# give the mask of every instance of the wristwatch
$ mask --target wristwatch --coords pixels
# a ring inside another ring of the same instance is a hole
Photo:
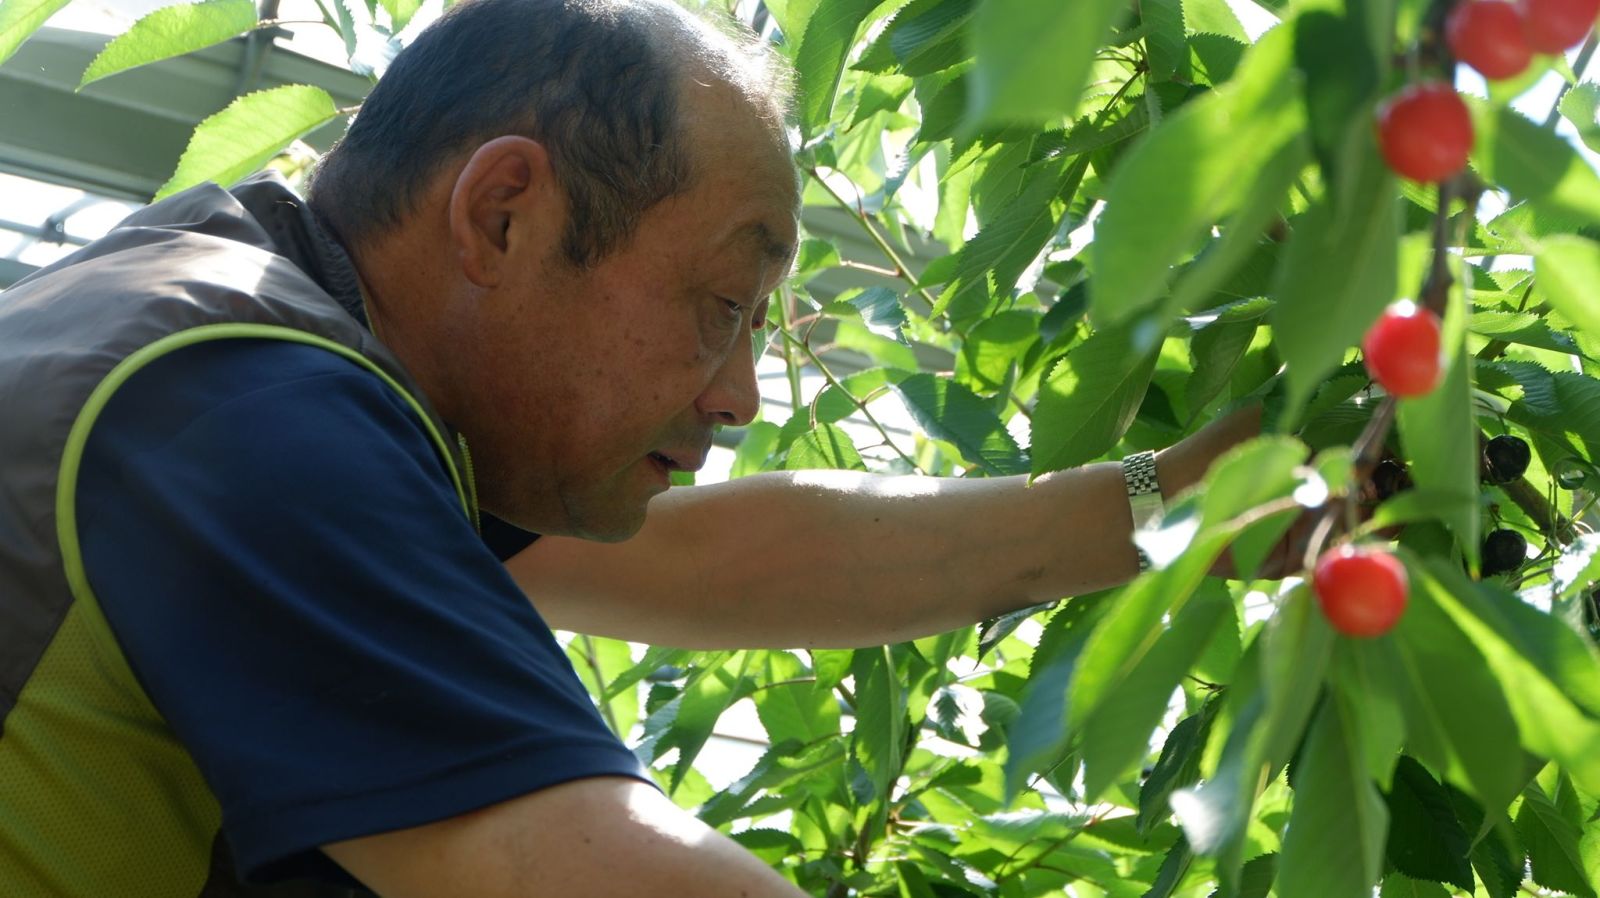
[[[1154,452],[1142,451],[1125,457],[1121,463],[1135,531],[1153,529],[1158,526],[1164,514],[1164,506],[1156,469]],[[1151,563],[1146,553],[1135,543],[1140,573],[1150,569]]]

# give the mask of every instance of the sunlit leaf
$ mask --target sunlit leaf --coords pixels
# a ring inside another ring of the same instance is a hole
[[[254,29],[257,24],[256,6],[249,0],[205,0],[194,4],[181,3],[156,10],[142,17],[126,31],[109,42],[85,70],[79,84],[80,88],[96,80],[127,69],[191,52],[229,39]]]
[[[156,193],[156,200],[207,181],[228,186],[257,170],[291,143],[335,119],[339,113],[331,96],[321,88],[305,85],[287,85],[243,95],[197,126],[172,176]]]

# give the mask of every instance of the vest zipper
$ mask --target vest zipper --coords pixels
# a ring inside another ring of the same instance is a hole
[[[457,442],[462,456],[465,482],[468,495],[469,515],[476,531],[481,532],[481,525],[473,465],[468,444],[463,434],[457,433]]]

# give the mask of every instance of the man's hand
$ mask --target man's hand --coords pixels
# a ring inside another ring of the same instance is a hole
[[[577,780],[444,821],[323,846],[327,855],[383,898],[631,898],[640,894],[705,898],[801,898],[805,895],[733,841],[701,823],[647,784],[622,777]]]

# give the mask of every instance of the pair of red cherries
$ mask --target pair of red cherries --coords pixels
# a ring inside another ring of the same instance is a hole
[[[1600,0],[1467,0],[1454,8],[1446,20],[1445,37],[1452,54],[1487,78],[1497,80],[1518,76],[1527,69],[1535,53],[1560,54],[1584,41],[1600,15]],[[1377,123],[1380,150],[1392,171],[1421,184],[1445,181],[1465,168],[1474,137],[1469,111],[1452,86],[1435,80],[1410,85],[1385,102],[1378,110]]]

